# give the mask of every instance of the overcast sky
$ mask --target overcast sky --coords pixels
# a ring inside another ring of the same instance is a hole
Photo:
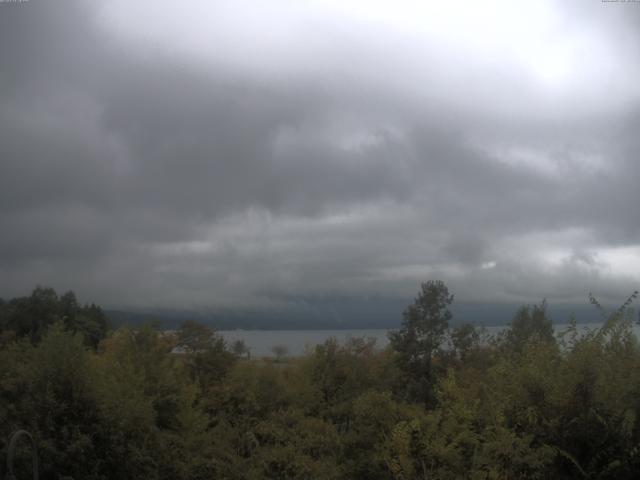
[[[191,1],[7,1],[0,5],[0,298],[26,294],[38,283],[76,291],[81,299],[113,307],[278,307],[297,298],[412,297],[422,280],[444,279],[459,301],[519,301],[583,302],[590,290],[604,300],[623,301],[640,283],[640,2],[566,1],[271,0]]]

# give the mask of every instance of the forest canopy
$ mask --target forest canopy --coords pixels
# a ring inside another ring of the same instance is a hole
[[[380,350],[372,339],[353,338],[343,344],[332,338],[301,357],[251,358],[245,345],[230,345],[210,327],[191,321],[172,333],[149,326],[111,328],[97,305],[81,305],[71,291],[60,296],[50,288],[37,287],[30,296],[0,302],[0,446],[4,460],[7,437],[16,429],[27,429],[36,439],[41,460],[40,471],[42,479],[405,479],[424,478],[447,479],[577,478],[636,479],[640,470],[640,348],[633,330],[632,296],[620,309],[607,314],[601,327],[584,333],[574,321],[565,331],[555,332],[544,302],[515,311],[512,324],[499,335],[490,338],[471,324],[450,328],[452,296],[443,282],[432,281],[422,284],[416,300],[405,309],[399,330],[390,333],[390,346]],[[28,478],[30,465],[20,456],[18,465],[24,478]]]

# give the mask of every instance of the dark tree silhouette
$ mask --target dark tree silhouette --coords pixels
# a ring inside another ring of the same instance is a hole
[[[448,307],[453,303],[453,298],[444,282],[437,280],[421,283],[421,289],[413,304],[409,305],[404,312],[402,325],[400,329],[389,334],[391,346],[397,353],[397,362],[400,369],[405,375],[404,383],[407,395],[412,400],[424,402],[427,407],[433,406],[435,401],[433,393],[434,376],[433,371],[433,360],[443,341],[452,315]]]

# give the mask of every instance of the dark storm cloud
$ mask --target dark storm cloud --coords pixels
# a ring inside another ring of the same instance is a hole
[[[221,22],[238,14],[230,3],[219,7],[218,42],[188,54],[154,37],[127,37],[102,9],[87,2],[32,2],[0,5],[0,219],[4,229],[0,245],[0,294],[18,294],[38,283],[77,289],[88,297],[115,305],[270,305],[293,295],[407,295],[420,280],[437,276],[448,280],[470,299],[503,299],[557,295],[570,299],[596,287],[611,295],[638,280],[609,262],[607,252],[615,247],[636,248],[640,225],[632,207],[637,200],[640,113],[637,93],[625,77],[638,72],[633,60],[637,15],[601,14],[600,5],[564,7],[558,18],[581,33],[628,39],[610,71],[619,76],[619,91],[609,91],[617,79],[603,76],[601,89],[586,78],[551,90],[509,61],[493,62],[429,41],[418,48],[407,38],[342,18],[333,22],[322,8],[296,42],[271,48],[265,24],[252,42],[234,33],[248,27]],[[276,1],[273,11],[286,13],[285,5]],[[601,51],[587,65],[597,69]]]

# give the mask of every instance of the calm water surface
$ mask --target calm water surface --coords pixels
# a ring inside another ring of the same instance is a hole
[[[389,342],[387,335],[389,329],[355,329],[353,330],[232,330],[219,332],[229,343],[238,340],[243,340],[250,349],[252,356],[273,356],[272,347],[282,345],[288,349],[288,355],[296,356],[304,354],[308,349],[312,349],[317,345],[322,343],[331,337],[335,337],[338,341],[344,343],[348,338],[359,337],[367,337],[376,339],[376,345],[380,348],[386,347]],[[486,333],[491,335],[498,333],[507,327],[501,326],[485,327]],[[579,330],[593,329],[602,325],[594,322],[593,324],[583,324],[578,326]],[[567,329],[568,324],[556,324],[554,327],[557,333]],[[640,337],[640,326],[634,325],[634,333]]]

